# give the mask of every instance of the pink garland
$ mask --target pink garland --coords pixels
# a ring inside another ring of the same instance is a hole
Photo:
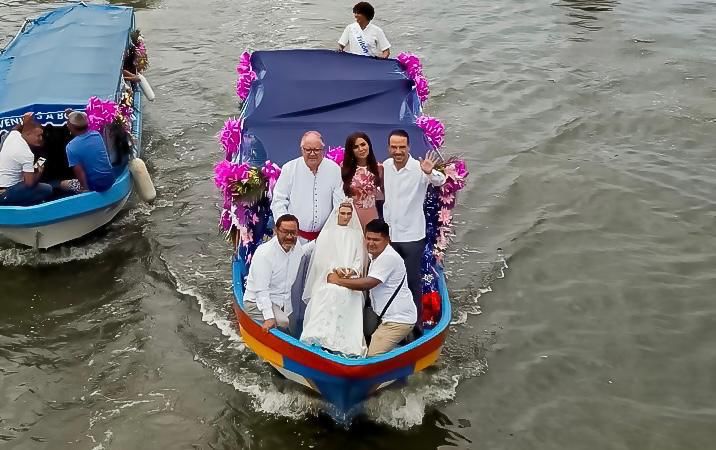
[[[247,220],[243,213],[250,205],[234,197],[234,188],[237,183],[244,183],[249,179],[254,168],[247,163],[239,163],[223,160],[214,167],[214,183],[223,195],[223,205],[220,220],[220,228],[224,231],[230,231],[233,226],[239,229],[242,241],[251,242],[247,226],[248,220],[255,224],[259,219],[255,215]],[[266,161],[259,171],[266,190],[265,195],[270,199],[282,169],[276,164],[270,161]]]
[[[344,148],[341,146],[336,147],[329,147],[326,153],[326,158],[334,162],[338,165],[341,166],[343,162],[345,154]]]
[[[423,74],[422,64],[419,57],[410,53],[402,52],[397,57],[398,61],[404,69],[407,75],[414,83],[416,88],[416,92],[420,100],[421,104],[425,104],[429,97],[430,92],[428,79]]]
[[[107,125],[113,122],[118,113],[118,104],[111,100],[102,100],[95,96],[90,98],[86,107],[86,111],[89,123],[89,129],[95,131],[100,131]]]
[[[228,119],[224,125],[218,136],[219,141],[226,154],[226,159],[231,160],[238,152],[241,144],[242,128],[242,122],[238,119]]]
[[[445,127],[439,119],[429,116],[424,115],[416,118],[416,125],[423,130],[424,133],[429,142],[434,149],[439,149],[444,144],[445,134]]]
[[[236,69],[238,76],[236,84],[236,92],[238,97],[243,101],[248,97],[252,82],[258,78],[252,68],[250,59],[251,55],[248,51],[244,51],[241,55]]]
[[[438,261],[442,262],[444,254],[448,247],[452,235],[453,221],[452,211],[456,205],[456,194],[465,187],[467,178],[469,174],[464,160],[456,159],[444,165],[443,171],[446,176],[446,181],[439,189],[439,210],[437,219],[438,225],[438,234],[433,253]]]

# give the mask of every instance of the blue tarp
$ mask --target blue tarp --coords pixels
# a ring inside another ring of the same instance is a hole
[[[19,116],[28,111],[39,113],[37,118],[41,123],[63,121],[65,115],[60,113],[67,107],[84,108],[91,95],[106,99],[115,99],[119,86],[124,54],[127,46],[134,19],[132,8],[115,6],[77,3],[72,5],[58,8],[29,22],[18,36],[0,54],[0,130],[14,127]]]
[[[281,164],[300,155],[299,143],[304,131],[317,130],[323,135],[326,146],[343,146],[348,135],[356,131],[366,132],[370,137],[378,160],[387,158],[387,139],[391,130],[399,128],[406,130],[410,135],[412,155],[423,155],[428,147],[422,131],[414,125],[415,117],[420,114],[420,104],[413,86],[396,60],[384,60],[325,50],[256,51],[250,60],[258,78],[253,84],[243,110],[244,130],[241,154],[241,160],[262,163],[267,159]]]

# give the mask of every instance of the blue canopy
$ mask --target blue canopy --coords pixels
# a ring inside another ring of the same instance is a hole
[[[59,8],[27,22],[16,38],[0,54],[0,131],[11,128],[17,124],[22,114],[29,111],[37,112],[36,119],[42,123],[64,124],[64,110],[68,107],[83,109],[91,95],[106,99],[115,99],[119,88],[124,55],[134,23],[133,9],[127,7],[78,3]]]
[[[251,58],[252,66],[258,77],[253,83],[243,111],[244,125],[241,153],[241,159],[256,164],[268,160],[281,164],[300,155],[299,144],[301,136],[307,131],[316,130],[322,133],[326,146],[343,146],[348,135],[356,131],[363,131],[369,135],[378,160],[387,158],[387,141],[390,131],[398,128],[406,130],[410,134],[411,154],[423,155],[429,146],[421,129],[414,124],[416,116],[420,115],[420,104],[412,82],[406,75],[397,61],[372,58],[326,50],[281,50],[276,51],[256,51]]]

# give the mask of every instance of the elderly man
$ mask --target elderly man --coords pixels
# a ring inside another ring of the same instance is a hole
[[[297,217],[301,226],[298,233],[303,243],[315,240],[335,205],[339,204],[344,198],[343,186],[340,167],[332,161],[323,159],[324,145],[321,135],[316,131],[309,131],[303,135],[300,145],[302,157],[287,162],[283,167],[274,189],[271,207],[274,219],[286,214],[291,214]]]
[[[107,190],[113,185],[115,178],[104,141],[98,132],[89,130],[88,116],[83,112],[66,110],[68,119],[67,126],[73,138],[66,146],[67,160],[75,175],[75,179],[61,181],[59,187],[63,190],[75,193],[90,191],[102,192]]]
[[[246,288],[244,296],[244,311],[254,320],[260,323],[265,331],[277,327],[287,331],[289,326],[289,317],[292,313],[291,294],[291,288],[296,278],[300,263],[304,255],[309,254],[313,247],[313,242],[302,246],[297,239],[299,227],[298,219],[294,215],[286,214],[278,218],[275,225],[275,234],[273,238],[257,248],[252,258],[246,282]]]
[[[420,315],[422,290],[420,264],[425,245],[426,224],[423,208],[428,185],[440,186],[446,182],[446,176],[435,169],[437,159],[435,154],[429,152],[425,159],[416,160],[410,155],[409,136],[405,130],[393,130],[389,136],[389,159],[384,162],[384,184],[385,194],[384,217],[390,228],[391,244],[404,260],[407,271],[407,282]]]
[[[34,121],[32,113],[26,113],[23,117],[23,124],[10,132],[4,141],[0,153],[0,205],[27,206],[38,204],[50,198],[52,194],[52,186],[40,182],[44,168],[41,159],[36,165],[31,147],[40,147],[43,142],[43,128]]]

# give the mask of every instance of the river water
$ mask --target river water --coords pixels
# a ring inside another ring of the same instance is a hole
[[[290,387],[277,388],[265,366],[240,343],[231,312],[229,249],[217,232],[218,195],[211,179],[212,165],[222,157],[214,138],[226,117],[237,114],[233,83],[236,59],[243,49],[330,48],[352,17],[349,2],[294,0],[132,0],[148,45],[156,103],[145,105],[145,153],[160,198],[151,207],[133,201],[107,230],[76,244],[38,254],[0,241],[0,447],[17,449],[250,448],[430,449],[452,447],[478,449],[707,449],[716,446],[716,243],[714,239],[716,160],[714,153],[716,66],[716,6],[713,2],[668,0],[454,1],[376,1],[378,20],[393,44],[393,52],[409,50],[421,54],[433,91],[426,112],[443,119],[448,128],[446,151],[466,157],[472,174],[457,209],[458,230],[447,264],[456,315],[440,365],[412,379],[408,386],[368,401],[366,416],[347,430],[333,425],[320,413],[321,402]],[[47,1],[0,0],[0,40],[7,42],[24,20],[60,3]],[[507,265],[496,251],[503,247]]]

